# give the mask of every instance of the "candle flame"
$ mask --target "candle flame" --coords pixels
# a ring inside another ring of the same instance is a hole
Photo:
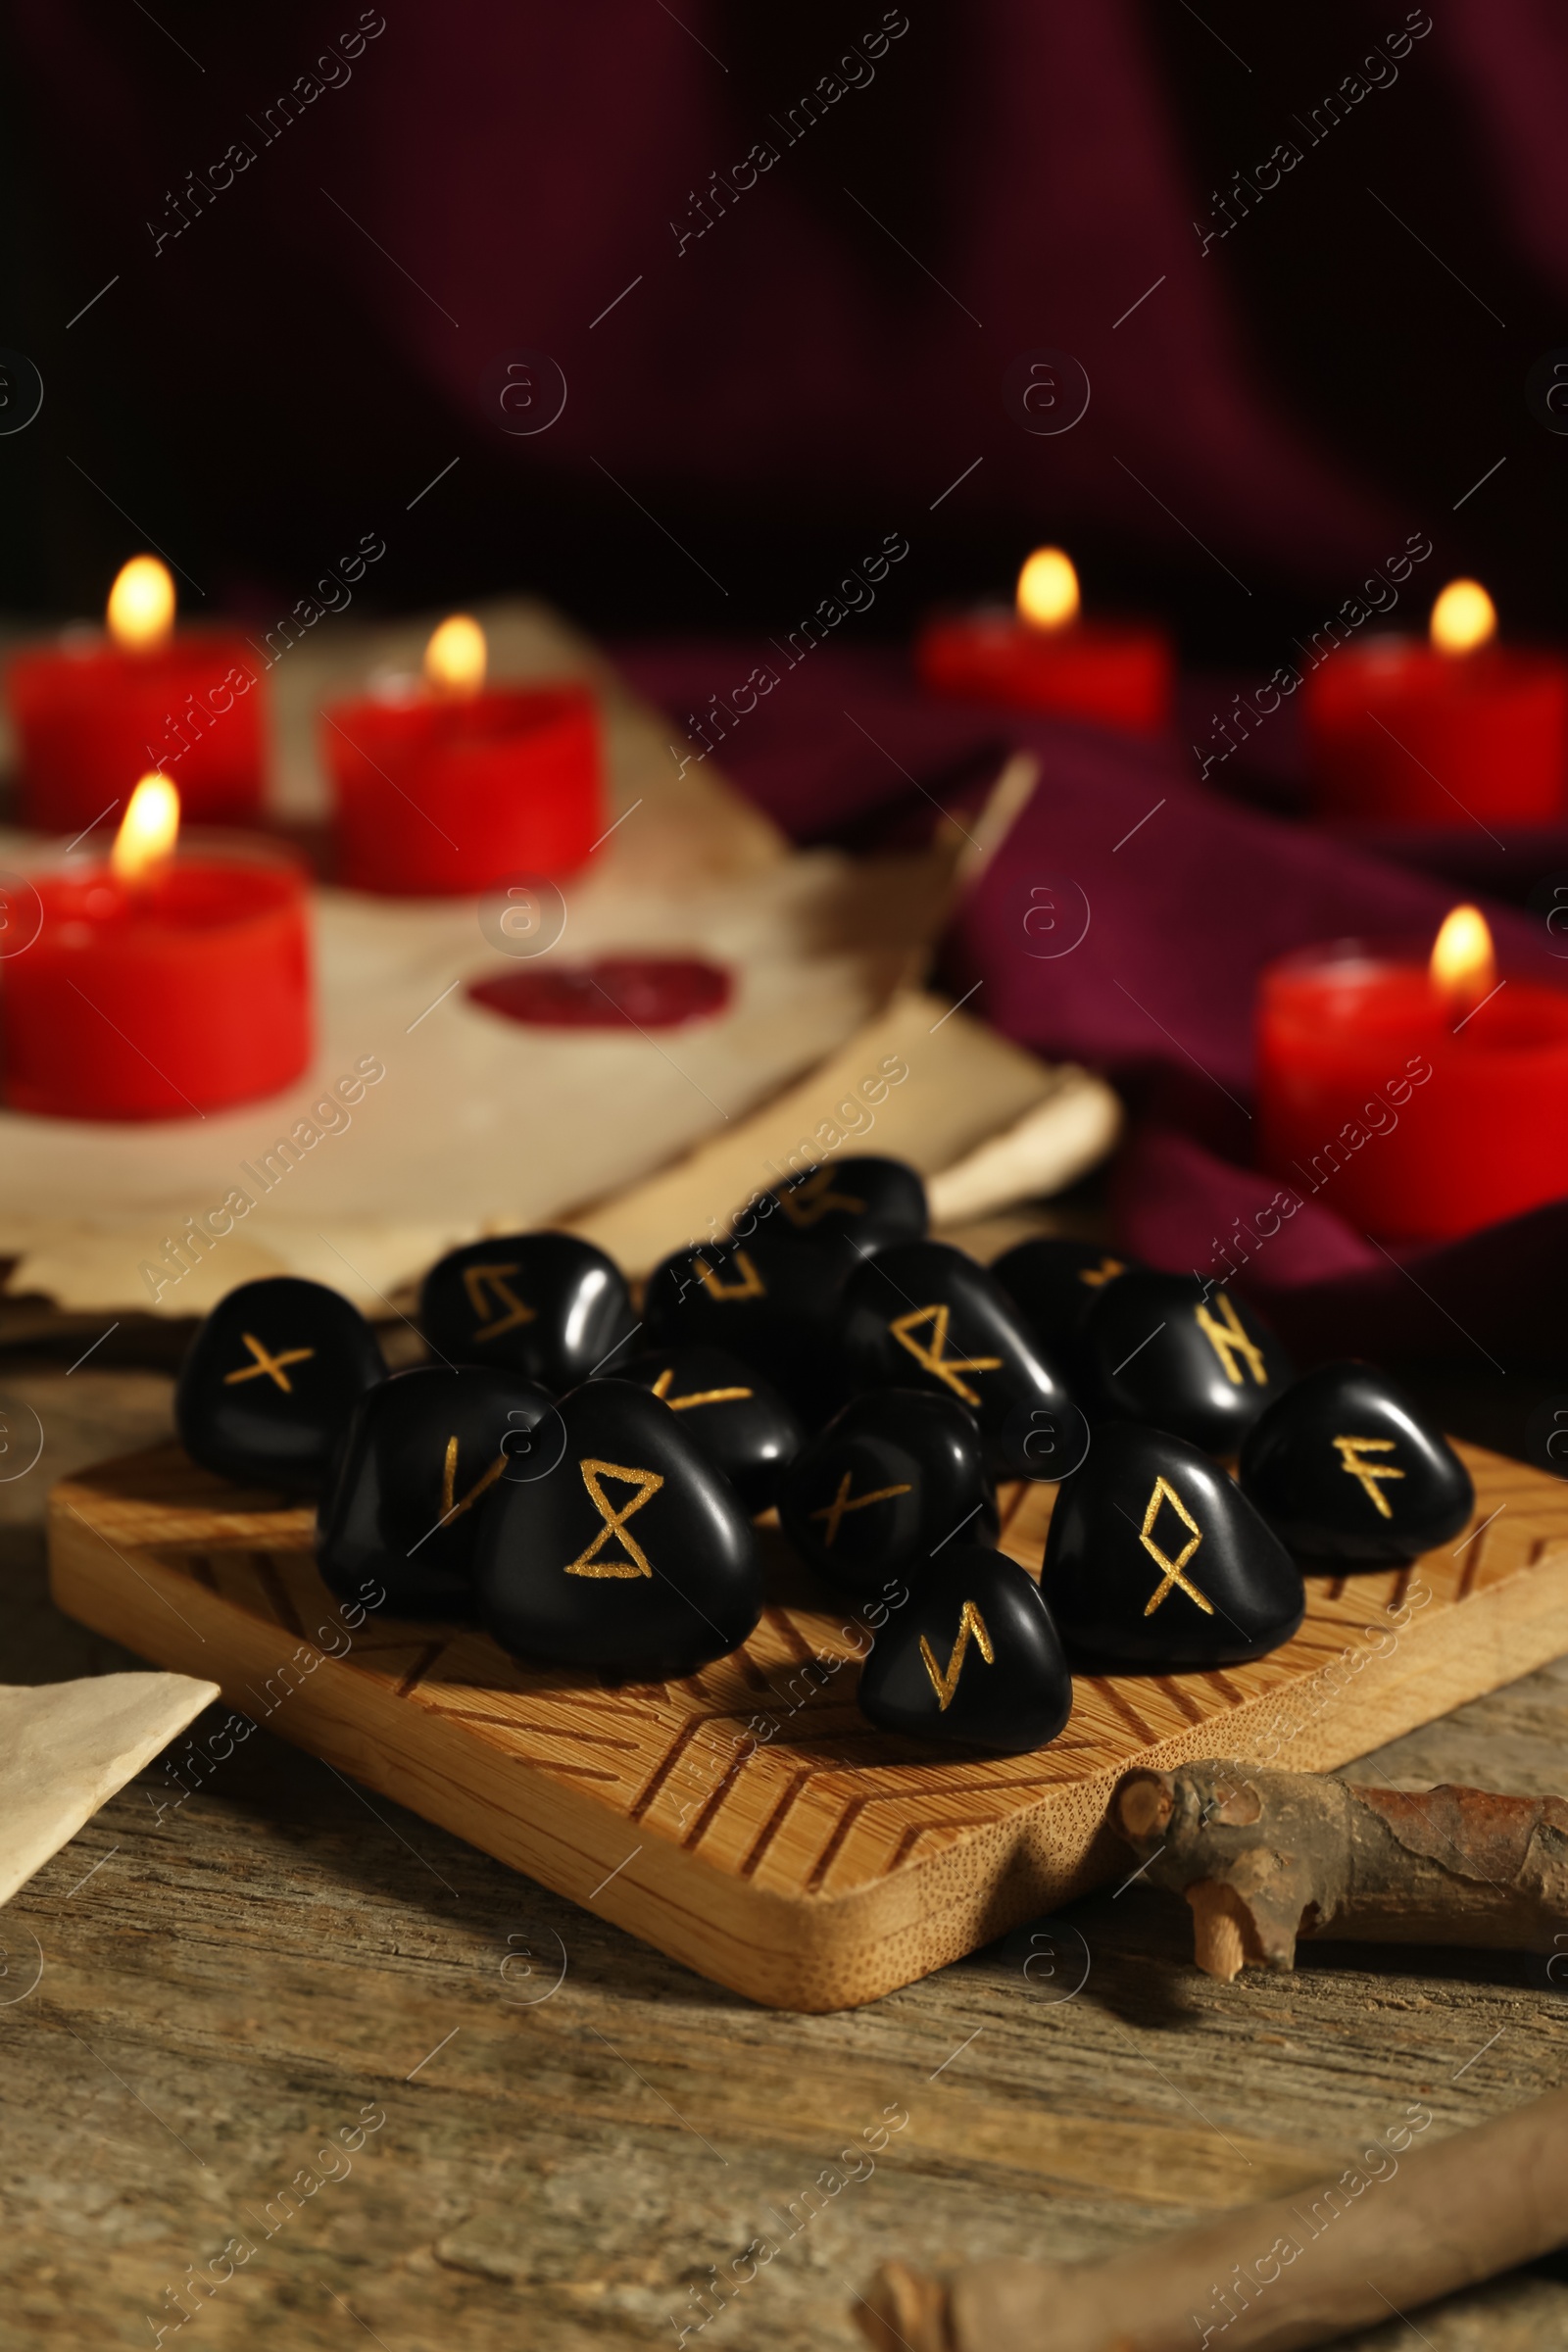
[[[1058,548],[1047,547],[1035,550],[1022,565],[1017,582],[1016,603],[1019,618],[1029,627],[1049,631],[1065,628],[1077,619],[1080,608],[1080,593],[1076,571],[1068,556]]]
[[[1468,1013],[1495,990],[1495,959],[1492,936],[1482,912],[1471,905],[1462,905],[1449,911],[1438,932],[1429,966],[1433,987],[1452,1013]]]
[[[483,688],[487,662],[487,647],[483,630],[473,618],[460,614],[447,619],[434,630],[425,649],[423,666],[426,680],[434,693],[453,699],[473,699]]]
[[[1486,590],[1475,580],[1462,578],[1449,582],[1435,599],[1430,621],[1431,642],[1435,649],[1446,655],[1466,655],[1495,637],[1498,622],[1495,608]]]
[[[111,867],[117,879],[129,887],[150,879],[173,852],[178,833],[180,812],[177,790],[167,777],[156,771],[143,776],[133,790],[111,854]]]
[[[175,592],[171,573],[157,558],[138,555],[123,565],[114,581],[107,604],[107,623],[116,646],[132,653],[154,652],[168,641],[172,631],[175,608]]]

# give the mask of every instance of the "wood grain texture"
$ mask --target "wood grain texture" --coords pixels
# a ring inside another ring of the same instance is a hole
[[[165,2346],[187,2352],[653,2352],[693,2318],[692,2296],[764,2230],[781,2250],[704,2330],[703,2352],[858,2352],[854,2291],[894,2255],[941,2269],[988,2255],[1097,2257],[1347,2162],[1422,2099],[1442,2132],[1462,2130],[1568,2078],[1568,2004],[1527,1962],[1507,1954],[1305,1947],[1298,1975],[1218,1985],[1195,1974],[1186,1908],[1140,1882],[1100,1892],[868,2007],[818,2018],[758,2008],[262,1730],[187,1794],[153,1765],[0,1913],[0,2348],[148,2352],[174,2287],[265,2211],[341,2122],[377,2100],[388,2118],[341,2180],[319,2189]],[[11,1681],[116,1672],[140,1661],[50,1606],[43,1554],[42,1485],[110,1449],[145,1444],[153,1375],[63,1369],[7,1367],[7,1394],[24,1382],[49,1435],[43,1463],[5,1495],[40,1497],[29,1524],[0,1525],[0,1653]],[[1568,1745],[1568,1659],[1429,1724],[1350,1767],[1356,1781],[1562,1791]],[[1521,2275],[1414,2317],[1433,2352],[1558,2352],[1568,2337],[1568,2283]],[[823,2168],[892,2101],[911,2117],[861,2180],[796,2227]],[[1410,2352],[1419,2339],[1393,2315],[1345,2352]],[[203,1747],[227,1714],[217,1708],[192,1729]]]
[[[1037,1756],[958,1755],[877,1732],[855,1706],[856,1656],[867,1638],[780,1545],[773,1546],[769,1605],[743,1648],[682,1681],[612,1689],[578,1675],[518,1665],[477,1631],[368,1619],[351,1632],[310,1558],[312,1515],[225,1486],[166,1446],[62,1483],[51,1509],[52,1587],[60,1607],[152,1659],[220,1681],[230,1706],[724,1984],[770,2005],[822,2011],[862,2003],[925,1975],[1126,1867],[1102,1819],[1116,1777],[1137,1760],[1163,1767],[1215,1752],[1300,1769],[1331,1768],[1568,1650],[1568,1496],[1555,1480],[1476,1448],[1464,1448],[1478,1491],[1472,1531],[1402,1573],[1311,1582],[1308,1615],[1294,1642],[1256,1665],[1203,1675],[1080,1678],[1067,1731]],[[1054,1493],[1038,1486],[1004,1494],[1004,1547],[1037,1571]]]

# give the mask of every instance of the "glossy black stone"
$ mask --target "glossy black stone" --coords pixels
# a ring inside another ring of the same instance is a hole
[[[1063,1237],[1039,1237],[1021,1243],[993,1261],[989,1271],[1020,1308],[1040,1348],[1072,1377],[1075,1357],[1087,1320],[1103,1288],[1127,1273],[1142,1270],[1140,1262],[1124,1253]]]
[[[1306,1603],[1301,1575],[1283,1544],[1220,1467],[1199,1448],[1165,1433],[1120,1422],[1099,1431],[1084,1466],[1060,1487],[1050,1528],[1041,1586],[1074,1664],[1090,1671],[1162,1671],[1225,1667],[1262,1656],[1295,1634]]]
[[[1252,1427],[1242,1448],[1240,1480],[1243,1491],[1296,1555],[1347,1570],[1402,1564],[1457,1536],[1475,1508],[1470,1475],[1442,1433],[1400,1388],[1376,1368],[1357,1361],[1318,1367],[1291,1385]]]
[[[846,1367],[859,1387],[914,1387],[955,1399],[973,1412],[986,1442],[988,1465],[997,1476],[1038,1476],[1038,1462],[1022,1450],[1032,1411],[1061,1416],[1071,1404],[1057,1372],[1036,1344],[1016,1305],[987,1270],[953,1246],[926,1241],[892,1246],[858,1268],[846,1291],[841,1340]]]
[[[732,1484],[749,1513],[756,1515],[774,1505],[781,1476],[804,1443],[804,1430],[788,1403],[762,1375],[732,1354],[717,1348],[686,1346],[638,1356],[615,1374],[653,1393],[678,1416],[686,1432]]]
[[[559,1395],[612,1365],[615,1357],[630,1340],[637,1322],[622,1274],[608,1255],[583,1240],[562,1233],[540,1231],[474,1243],[448,1253],[428,1272],[421,1290],[417,1320],[434,1354],[452,1362],[508,1368]]]
[[[1175,1434],[1218,1456],[1234,1454],[1253,1422],[1275,1400],[1294,1375],[1290,1358],[1264,1319],[1236,1294],[1189,1276],[1143,1271],[1127,1273],[1105,1287],[1092,1308],[1080,1341],[1088,1406],[1103,1417],[1136,1421]]]
[[[918,1739],[1022,1753],[1045,1745],[1062,1731],[1072,1710],[1071,1679],[1056,1629],[1032,1578],[1009,1557],[980,1545],[956,1544],[932,1564],[875,1640],[861,1674],[858,1699],[864,1713],[881,1728]]]
[[[368,1582],[383,1588],[387,1615],[460,1620],[473,1615],[473,1564],[476,1542],[508,1477],[526,1476],[564,1444],[558,1412],[543,1389],[503,1368],[421,1366],[395,1374],[362,1396],[352,1414],[333,1487],[319,1513],[317,1547],[321,1577],[338,1595],[358,1595]]]
[[[924,1238],[929,1217],[924,1185],[917,1171],[901,1161],[872,1154],[839,1158],[808,1170],[777,1187],[757,1207],[736,1221],[736,1237],[746,1239],[752,1216],[767,1215],[774,1234],[792,1233],[799,1239],[817,1242],[839,1239],[870,1253],[895,1243]]]
[[[559,1407],[566,1444],[561,1459],[543,1476],[504,1487],[480,1534],[476,1570],[481,1618],[504,1647],[524,1658],[647,1680],[684,1674],[737,1646],[756,1626],[762,1599],[760,1566],[751,1523],[735,1493],[667,1405],[630,1382],[604,1379],[580,1387]]]
[[[245,1283],[228,1294],[203,1322],[184,1360],[175,1390],[174,1416],[180,1440],[193,1460],[223,1477],[299,1494],[318,1494],[328,1481],[333,1456],[357,1397],[386,1375],[377,1339],[362,1314],[336,1291],[306,1279],[276,1276]]]
[[[998,1525],[995,1499],[986,1481],[983,1441],[973,1415],[956,1399],[909,1389],[875,1390],[850,1402],[800,1453],[780,1485],[779,1514],[787,1536],[804,1558],[838,1587],[857,1595],[880,1591],[895,1572],[916,1570],[950,1544],[974,1545],[994,1539]]]
[[[846,1283],[860,1259],[843,1241],[809,1242],[760,1226],[751,1240],[700,1245],[672,1253],[648,1280],[644,1304],[645,1346],[716,1346],[747,1362],[778,1389],[808,1428],[819,1426],[846,1398],[838,1342],[838,1324]]]

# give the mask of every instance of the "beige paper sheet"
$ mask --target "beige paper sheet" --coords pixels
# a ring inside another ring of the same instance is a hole
[[[146,1672],[115,1674],[36,1687],[0,1686],[0,1903],[4,1903],[120,1789],[140,1771],[220,1693],[218,1685],[177,1674]]]
[[[471,906],[459,902],[398,906],[323,890],[316,906],[322,1038],[314,1072],[281,1099],[197,1119],[106,1127],[0,1113],[0,1252],[19,1252],[10,1292],[46,1294],[64,1308],[202,1313],[239,1280],[287,1271],[332,1283],[368,1307],[413,1278],[445,1250],[483,1233],[538,1225],[645,1177],[836,1051],[886,997],[891,968],[881,952],[820,951],[824,919],[842,885],[841,860],[808,857],[677,897],[634,898],[608,877],[573,894],[569,930],[585,954],[633,946],[701,951],[731,967],[737,983],[733,1005],[718,1018],[672,1032],[534,1030],[498,1017],[466,997],[463,979],[507,967],[478,935]],[[189,1272],[165,1248],[237,1193],[252,1203],[218,1241],[189,1251]],[[313,1107],[365,1066],[385,1072],[354,1102],[313,1117]]]
[[[391,902],[324,889],[317,900],[321,1042],[310,1076],[277,1100],[200,1119],[103,1126],[0,1113],[0,1253],[19,1257],[6,1289],[81,1311],[199,1314],[240,1280],[286,1270],[330,1282],[371,1309],[450,1247],[488,1231],[541,1224],[634,1184],[732,1123],[835,1051],[883,1004],[937,919],[928,861],[870,873],[828,852],[797,856],[706,766],[678,774],[662,723],[630,700],[587,645],[536,608],[486,611],[495,674],[592,673],[605,691],[615,826],[587,867],[566,885],[567,929],[555,955],[573,958],[637,948],[702,952],[733,968],[736,996],[722,1016],[668,1034],[528,1030],[471,1003],[463,982],[513,967],[482,933],[472,901]],[[313,744],[318,706],[380,666],[416,663],[425,623],[368,632],[330,619],[277,662],[275,806],[300,819],[321,815],[325,801]],[[366,1061],[386,1073],[316,1142],[311,1107]],[[220,1239],[172,1256],[167,1248],[237,1192],[252,1202]],[[28,844],[0,835],[0,866],[25,866]]]
[[[866,1152],[906,1159],[927,1178],[935,1216],[940,1223],[982,1215],[997,1206],[1061,1188],[1095,1164],[1112,1145],[1120,1124],[1120,1102],[1105,1082],[1081,1070],[1052,1067],[930,994],[910,990],[902,994],[831,1057],[743,1121],[727,1127],[651,1181],[581,1214],[571,1227],[609,1251],[630,1274],[644,1275],[672,1249],[722,1234],[731,1215],[757,1194],[825,1153]]]

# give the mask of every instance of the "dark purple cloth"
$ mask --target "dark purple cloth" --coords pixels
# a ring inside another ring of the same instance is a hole
[[[1551,824],[1529,824],[1454,810],[1449,820],[1424,824],[1334,819],[1322,829],[1354,849],[1427,871],[1463,896],[1485,894],[1544,912],[1568,906],[1568,810]],[[1236,729],[1231,750],[1223,753],[1219,722],[1258,682],[1242,674],[1198,670],[1179,680],[1176,735],[1193,760],[1192,772],[1242,805],[1298,817],[1310,814],[1307,760],[1298,695],[1293,695],[1244,739]],[[1568,935],[1557,942],[1568,953]],[[1568,926],[1566,911],[1558,927]]]
[[[710,756],[797,840],[895,838],[934,800],[962,813],[1014,744],[1037,753],[1041,782],[943,945],[945,980],[999,1030],[1054,1058],[1079,1058],[1115,1078],[1137,1113],[1110,1193],[1121,1241],[1155,1264],[1226,1277],[1232,1267],[1303,1358],[1339,1353],[1463,1355],[1511,1367],[1560,1357],[1568,1295],[1568,1200],[1445,1248],[1387,1249],[1313,1199],[1265,1242],[1246,1238],[1277,1183],[1251,1166],[1254,988],[1260,968],[1282,953],[1329,938],[1405,933],[1430,938],[1454,899],[1451,886],[1289,820],[1241,807],[1195,782],[1175,752],[1105,732],[933,700],[919,690],[902,658],[826,645],[813,649],[748,713],[727,718]],[[670,711],[676,756],[702,752],[686,720],[728,699],[753,660],[726,643],[623,650],[620,663],[642,691]],[[1496,943],[1508,962],[1562,981],[1544,925],[1504,905],[1487,905]]]
[[[365,598],[404,607],[527,583],[603,628],[682,611],[684,626],[788,623],[891,528],[912,544],[882,613],[1009,574],[1034,540],[1060,538],[1086,561],[1091,596],[1155,599],[1259,679],[1414,528],[1435,535],[1434,574],[1475,570],[1502,600],[1505,628],[1561,619],[1553,502],[1563,446],[1526,412],[1524,374],[1561,339],[1568,268],[1568,26],[1544,0],[1450,0],[1435,11],[1328,0],[1311,9],[1154,6],[1139,0],[928,0],[920,8],[719,0],[471,1],[466,8],[215,10],[196,0],[23,0],[9,157],[25,264],[6,335],[35,358],[49,390],[23,466],[6,469],[28,527],[0,533],[0,584],[92,612],[114,561],[152,534],[184,569],[187,599],[253,593],[269,622],[370,527],[389,549]],[[1091,405],[1059,437],[1027,430],[1002,392],[1009,368],[1049,346],[1088,370]],[[492,371],[526,349],[558,363],[570,395],[547,430],[513,438]],[[1294,599],[1281,628],[1257,623],[1272,597]]]

